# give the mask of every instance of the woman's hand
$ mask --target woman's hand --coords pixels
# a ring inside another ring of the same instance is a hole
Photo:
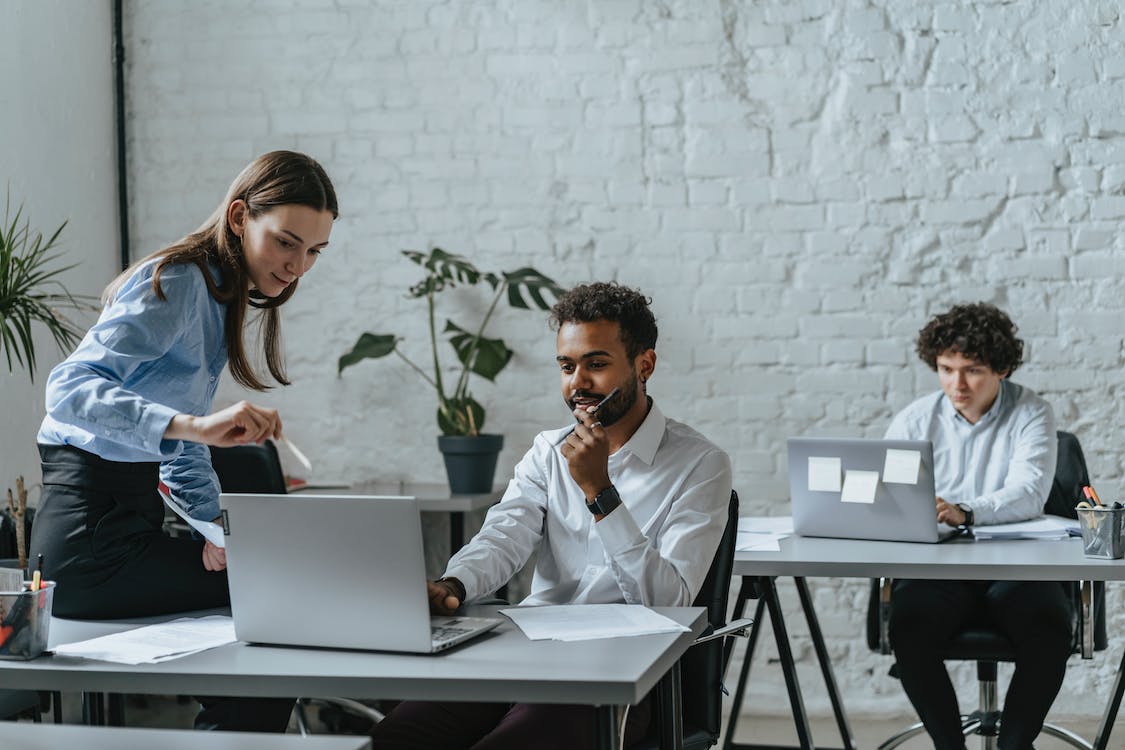
[[[203,417],[178,413],[171,421],[164,434],[166,439],[191,441],[221,447],[227,447],[250,443],[259,443],[268,438],[279,439],[282,433],[282,425],[277,410],[258,406],[245,401],[241,401],[231,406]]]
[[[225,554],[225,550],[212,544],[212,543],[206,540],[202,552],[202,556],[203,564],[206,570],[214,572],[225,570],[227,566]]]

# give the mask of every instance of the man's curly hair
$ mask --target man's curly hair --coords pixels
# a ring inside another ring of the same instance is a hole
[[[650,308],[651,300],[637,290],[611,282],[594,282],[574,287],[560,297],[552,308],[550,315],[551,329],[557,331],[564,323],[582,323],[604,320],[618,323],[620,328],[620,338],[625,347],[627,355],[632,359],[647,350],[655,348],[658,334],[655,318]]]
[[[982,303],[956,305],[947,312],[931,319],[919,333],[916,350],[920,358],[932,369],[937,370],[937,357],[949,351],[960,353],[964,357],[986,364],[995,372],[1010,375],[1022,364],[1024,342],[1015,335],[1018,330],[1008,315],[993,305]]]

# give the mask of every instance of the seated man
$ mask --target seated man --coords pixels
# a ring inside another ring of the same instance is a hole
[[[502,500],[490,510],[479,533],[451,559],[443,577],[428,584],[432,612],[448,615],[463,602],[491,593],[509,580],[537,552],[531,591],[522,604],[626,603],[653,606],[691,605],[707,574],[725,526],[731,487],[730,458],[696,431],[663,415],[646,391],[656,363],[657,327],[647,299],[636,291],[606,282],[576,287],[558,300],[550,315],[557,332],[557,357],[563,398],[577,423],[539,434],[518,466]],[[406,702],[399,705],[373,732],[375,748],[577,748],[594,746],[594,710],[589,706]],[[643,737],[649,721],[648,700],[628,711],[626,745]],[[611,396],[593,415],[590,411],[607,396]]]
[[[1029,389],[1008,380],[1022,362],[1023,345],[1009,316],[990,304],[959,305],[933,319],[920,331],[916,352],[937,373],[942,390],[914,401],[894,418],[885,436],[890,439],[931,440],[934,452],[937,519],[948,524],[969,526],[1021,521],[1041,515],[1053,481],[1057,443],[1052,407]],[[973,619],[994,625],[1009,638],[1016,650],[1015,672],[1005,699],[998,745],[1003,749],[1030,748],[1063,681],[1072,638],[1072,605],[1065,584],[1059,582],[898,580],[894,583],[889,634],[902,684],[936,748],[964,749],[957,699],[940,654],[954,634]]]

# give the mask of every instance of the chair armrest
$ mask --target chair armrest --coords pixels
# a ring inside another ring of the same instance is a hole
[[[747,629],[753,625],[754,621],[752,618],[741,618],[696,639],[692,644],[694,646],[716,639],[728,637],[748,637]]]

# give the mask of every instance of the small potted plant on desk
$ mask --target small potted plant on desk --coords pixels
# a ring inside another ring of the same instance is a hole
[[[62,254],[54,251],[65,221],[46,241],[41,232],[33,232],[21,206],[12,216],[10,198],[6,201],[4,221],[0,226],[0,350],[4,355],[10,374],[18,367],[25,369],[33,382],[36,369],[36,351],[32,325],[36,323],[44,325],[61,352],[66,352],[77,343],[82,332],[62,314],[61,309],[91,309],[89,298],[69,293],[58,277],[75,265],[51,266]],[[27,534],[34,512],[28,507],[23,475],[16,479],[16,494],[8,487],[5,506],[0,506],[0,558],[13,557],[12,564],[27,569]],[[9,533],[16,539],[13,545]]]
[[[409,289],[408,297],[426,299],[432,358],[432,376],[406,356],[397,345],[404,339],[392,334],[363,333],[349,352],[338,359],[338,372],[365,359],[376,359],[395,353],[435,390],[438,399],[437,422],[442,434],[438,437],[452,493],[481,493],[491,491],[498,454],[503,445],[503,435],[481,433],[485,423],[485,410],[469,393],[469,376],[474,373],[493,382],[514,355],[501,339],[485,338],[484,333],[500,302],[506,297],[510,306],[521,309],[551,309],[543,293],[548,292],[556,298],[564,291],[553,280],[532,268],[525,267],[511,272],[483,273],[463,257],[435,248],[428,254],[415,251],[402,251],[407,258],[425,270],[425,277]],[[435,298],[438,293],[462,285],[477,285],[483,281],[492,289],[492,299],[483,319],[473,332],[447,319],[441,333],[453,348],[461,366],[450,391],[444,378],[439,356],[439,334],[436,321]]]

